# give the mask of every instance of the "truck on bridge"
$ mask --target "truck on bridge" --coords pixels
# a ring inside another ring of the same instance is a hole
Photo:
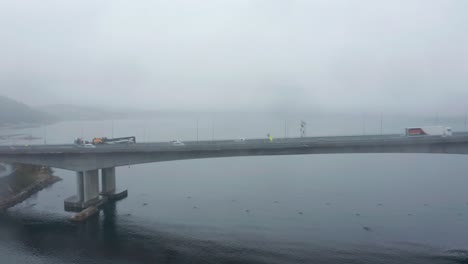
[[[82,138],[78,138],[74,140],[74,144],[85,146],[90,144],[94,145],[105,144],[129,144],[136,143],[136,138],[133,136],[129,137],[111,138],[104,137],[98,138],[94,138],[91,142],[83,140]]]
[[[444,137],[448,136],[452,136],[452,130],[450,127],[438,126],[426,126],[424,127],[410,127],[405,129],[405,135],[409,137],[418,136],[440,136]]]
[[[133,136],[129,137],[111,138],[103,137],[99,138],[95,138],[92,140],[92,144],[96,145],[101,144],[115,144],[132,143],[136,143],[136,138]]]

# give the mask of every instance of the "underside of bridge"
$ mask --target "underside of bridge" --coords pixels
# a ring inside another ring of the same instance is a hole
[[[117,191],[116,186],[115,166],[110,168],[105,168],[101,169],[101,192],[99,186],[99,169],[84,171],[80,171],[76,172],[77,186],[75,195],[64,200],[64,207],[66,211],[78,212],[91,206],[99,206],[109,200],[119,200],[125,198],[127,195],[127,190]]]

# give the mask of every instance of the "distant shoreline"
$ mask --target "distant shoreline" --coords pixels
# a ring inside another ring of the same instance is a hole
[[[40,137],[36,137],[25,134],[10,134],[6,135],[0,135],[0,141],[3,140],[9,140],[13,139],[22,140],[36,140],[43,139]]]
[[[45,125],[50,125],[56,123],[54,122],[51,122],[42,124],[38,123],[14,123],[16,124],[10,123],[6,123],[0,124],[0,130],[11,129],[15,130],[18,129],[32,128],[39,127]]]

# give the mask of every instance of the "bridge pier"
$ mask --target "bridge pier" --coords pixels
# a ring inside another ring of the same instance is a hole
[[[79,201],[83,201],[84,199],[84,177],[83,172],[76,172],[77,188],[77,198]]]
[[[89,207],[90,206],[98,206],[105,202],[107,198],[99,196],[99,170],[90,170],[88,171],[80,172],[76,172],[77,186],[77,194],[71,197],[67,198],[64,202],[64,206],[66,211],[80,211]]]
[[[111,167],[113,168],[106,168],[102,169],[101,177],[102,183],[102,194],[112,193],[114,192],[116,188],[115,173],[115,167]]]
[[[102,171],[101,175],[102,187],[101,195],[109,199],[110,200],[119,200],[125,198],[128,194],[127,190],[119,190],[119,192],[116,188],[116,184],[115,167],[110,167],[112,168],[103,168]]]
[[[97,170],[89,170],[91,171],[86,171],[85,170],[83,179],[84,187],[84,202],[87,203],[93,203],[93,201],[99,198],[99,171]]]

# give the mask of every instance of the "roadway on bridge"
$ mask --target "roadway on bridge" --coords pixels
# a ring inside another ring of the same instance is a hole
[[[162,142],[127,144],[116,144],[110,145],[106,144],[98,145],[94,148],[87,148],[74,144],[44,145],[16,145],[0,146],[0,154],[43,153],[86,153],[125,152],[148,151],[182,151],[240,149],[269,148],[295,148],[319,146],[330,146],[356,144],[395,143],[406,143],[410,144],[419,143],[464,142],[468,142],[468,133],[460,132],[448,137],[433,136],[411,137],[407,137],[399,134],[379,135],[351,136],[315,137],[293,138],[279,138],[275,139],[271,142],[267,139],[226,140],[208,141],[184,141],[184,145],[175,145],[168,142]]]

